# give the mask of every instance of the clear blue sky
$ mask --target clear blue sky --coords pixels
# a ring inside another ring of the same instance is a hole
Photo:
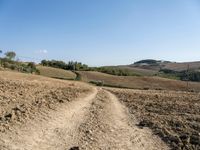
[[[200,0],[0,0],[0,48],[4,51],[12,50],[16,52],[21,60],[22,56],[39,59],[60,59],[65,61],[74,60],[80,61],[93,66],[108,65],[129,64],[137,60],[149,58],[176,61],[191,61],[200,60]]]

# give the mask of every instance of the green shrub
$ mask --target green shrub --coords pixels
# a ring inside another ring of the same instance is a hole
[[[102,81],[90,81],[89,83],[95,84],[97,86],[103,86],[104,84],[104,82]]]
[[[6,68],[10,68],[11,64],[7,62],[3,62],[3,67]]]
[[[18,68],[19,67],[15,64],[11,64],[10,67],[11,70],[17,70]]]
[[[34,62],[29,62],[27,66],[30,73],[36,72],[37,71],[36,66]]]
[[[20,72],[30,73],[34,73],[39,74],[39,70],[37,68],[36,70],[36,66],[35,63],[31,62],[28,63],[28,64],[15,61],[11,60],[7,58],[1,58],[0,61],[1,61],[1,65],[5,68],[11,69],[12,70],[16,70]]]

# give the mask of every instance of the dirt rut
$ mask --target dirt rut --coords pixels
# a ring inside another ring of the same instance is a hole
[[[89,118],[82,124],[79,129],[80,133],[79,143],[80,149],[89,149],[94,150],[98,149],[98,150],[102,149],[105,150],[109,149],[118,150],[163,150],[169,148],[157,137],[153,135],[149,130],[145,129],[139,129],[136,125],[136,121],[129,115],[128,111],[118,100],[114,95],[107,91],[101,89],[98,93],[90,108]]]
[[[127,110],[118,100],[114,95],[107,91],[102,89],[94,89],[93,93],[86,97],[71,102],[56,110],[44,113],[45,114],[39,114],[37,118],[21,126],[17,126],[11,130],[2,134],[3,138],[0,138],[0,149],[5,150],[63,150],[78,149],[105,150],[109,149],[120,150],[154,150],[169,149],[158,137],[152,135],[150,131],[146,129],[140,129],[136,126],[136,122],[129,114]]]

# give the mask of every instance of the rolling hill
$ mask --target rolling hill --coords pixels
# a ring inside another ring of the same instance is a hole
[[[134,76],[116,76],[98,72],[90,71],[79,71],[76,73],[80,74],[81,78],[82,81],[89,82],[103,82],[104,85],[114,87],[128,88],[139,89],[148,89],[167,90],[177,90],[186,91],[187,89],[187,82],[183,81],[169,79],[158,77],[152,76],[154,77],[144,76],[146,77],[140,76],[142,77]],[[189,90],[200,91],[200,84],[196,82],[189,82]]]
[[[164,61],[156,60],[152,60],[152,63],[150,63],[148,62],[152,59],[146,59],[148,60],[143,60],[136,62],[133,64],[127,65],[127,67],[143,69],[153,71],[151,70],[158,71],[161,69],[167,69],[175,71],[184,71],[188,69],[188,65],[190,70],[199,70],[200,68],[200,61],[188,62],[176,62]]]
[[[53,78],[63,79],[72,80],[76,78],[76,74],[70,71],[56,68],[50,67],[41,66],[37,66],[37,68],[40,72],[40,75]]]

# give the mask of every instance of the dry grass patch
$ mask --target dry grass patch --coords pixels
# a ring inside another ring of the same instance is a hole
[[[39,66],[37,66],[37,68],[40,72],[40,75],[48,77],[56,78],[61,79],[74,79],[76,78],[76,74],[70,71],[65,70],[51,67]]]

